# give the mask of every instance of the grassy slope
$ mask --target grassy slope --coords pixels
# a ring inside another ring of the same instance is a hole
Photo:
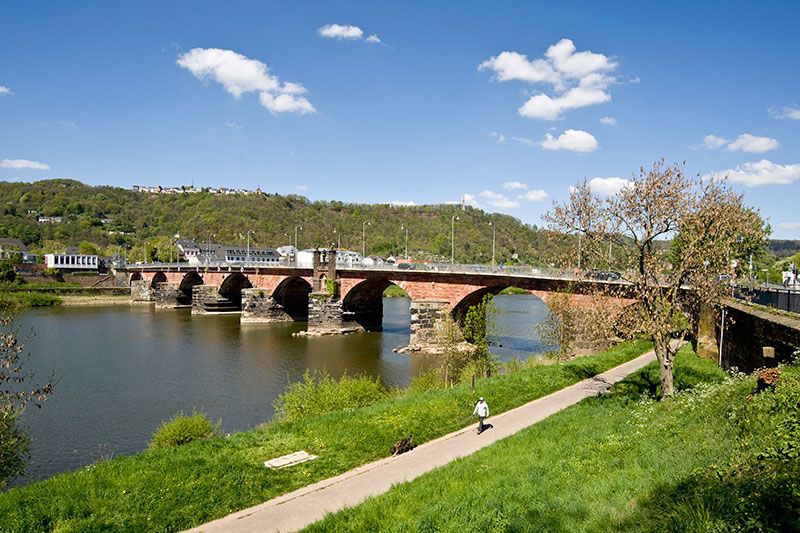
[[[800,485],[798,481],[800,366],[785,367],[783,384],[776,393],[764,393],[748,398],[754,387],[753,378],[731,380],[715,385],[704,384],[667,402],[652,401],[646,393],[656,390],[657,368],[653,365],[615,387],[612,394],[584,401],[516,435],[352,509],[333,515],[308,529],[316,531],[523,531],[579,531],[658,530],[695,531],[800,530]],[[684,350],[679,357],[675,377],[682,386],[719,382],[725,378],[720,369]],[[758,455],[771,447],[783,450],[772,467]]]
[[[597,356],[580,358],[563,364],[542,365],[479,381],[474,395],[467,385],[445,390],[436,390],[389,399],[358,410],[343,411],[295,422],[277,422],[229,437],[194,443],[175,449],[150,450],[133,456],[120,458],[0,494],[0,523],[12,530],[95,530],[110,528],[130,530],[177,529],[199,524],[387,455],[392,444],[411,433],[418,444],[462,427],[468,423],[475,395],[483,395],[491,399],[494,412],[501,412],[613,367],[646,351],[650,344],[640,341],[622,345]],[[301,449],[319,455],[319,459],[287,470],[271,471],[263,467],[262,461]]]

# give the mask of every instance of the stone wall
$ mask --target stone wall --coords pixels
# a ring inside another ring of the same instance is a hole
[[[716,320],[717,343],[722,337],[722,366],[726,369],[735,367],[740,371],[749,372],[762,367],[775,367],[778,363],[789,361],[795,351],[800,350],[800,319],[775,313],[737,302],[726,302],[724,329],[721,329],[721,319]],[[773,357],[765,357],[765,348],[771,348],[767,353],[774,353]]]
[[[327,335],[344,334],[363,330],[363,328],[355,322],[353,314],[343,310],[341,300],[333,300],[328,293],[323,293],[311,293],[309,296],[308,335]]]
[[[172,309],[177,308],[179,304],[178,299],[179,291],[178,284],[166,282],[156,283],[156,287],[152,291],[152,298],[157,308],[166,309]]]
[[[290,322],[294,320],[292,316],[287,313],[281,305],[276,302],[266,290],[258,288],[251,288],[242,290],[242,308],[241,323],[269,323]]]

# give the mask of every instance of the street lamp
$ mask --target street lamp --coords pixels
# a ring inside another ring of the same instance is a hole
[[[405,230],[405,258],[407,262],[409,260],[408,247],[408,229],[403,226],[401,226],[401,230]]]
[[[303,230],[303,226],[295,226],[294,233],[294,245],[296,251],[298,248],[298,230]]]
[[[247,241],[246,264],[250,262],[250,236],[252,232],[254,235],[254,230],[248,230],[247,235]]]
[[[338,232],[338,229],[334,229],[333,233],[337,236],[337,250],[340,249],[341,249],[341,234],[342,233]]]
[[[491,220],[488,224],[492,227],[492,267],[494,268],[495,264],[495,260],[496,240],[496,227]]]
[[[208,235],[205,262],[208,263],[209,261],[210,256],[211,252],[211,238],[216,236],[217,235],[209,233]]]
[[[454,233],[455,221],[460,219],[458,215],[453,215],[451,218],[451,264],[454,264]]]
[[[291,242],[289,238],[289,234],[285,232],[284,234],[285,240],[286,238],[287,245],[291,245]]]
[[[371,226],[371,222],[365,220],[362,224],[362,261],[365,257],[366,259],[365,232],[365,228],[368,224],[369,225]]]

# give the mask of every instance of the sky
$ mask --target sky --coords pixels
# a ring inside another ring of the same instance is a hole
[[[613,194],[640,169],[660,158],[683,163],[691,175],[728,175],[734,188],[772,224],[774,238],[800,238],[800,6],[800,2],[317,2],[44,2],[11,0],[0,3],[0,180],[23,181],[62,177],[92,184],[237,187],[351,202],[424,204],[462,201],[537,224],[554,203],[565,200],[570,186],[587,179],[598,194]]]

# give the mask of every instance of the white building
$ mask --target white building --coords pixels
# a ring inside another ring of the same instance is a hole
[[[198,253],[188,257],[188,261],[190,265],[197,266],[207,263],[245,264],[259,266],[278,266],[281,258],[280,254],[275,250],[267,248],[258,248],[252,247],[248,250],[245,246],[237,245],[226,245],[214,244],[208,245],[200,244]]]
[[[51,253],[44,256],[47,268],[55,268],[61,270],[98,270],[98,255],[89,255],[70,253],[59,253],[55,254]]]

